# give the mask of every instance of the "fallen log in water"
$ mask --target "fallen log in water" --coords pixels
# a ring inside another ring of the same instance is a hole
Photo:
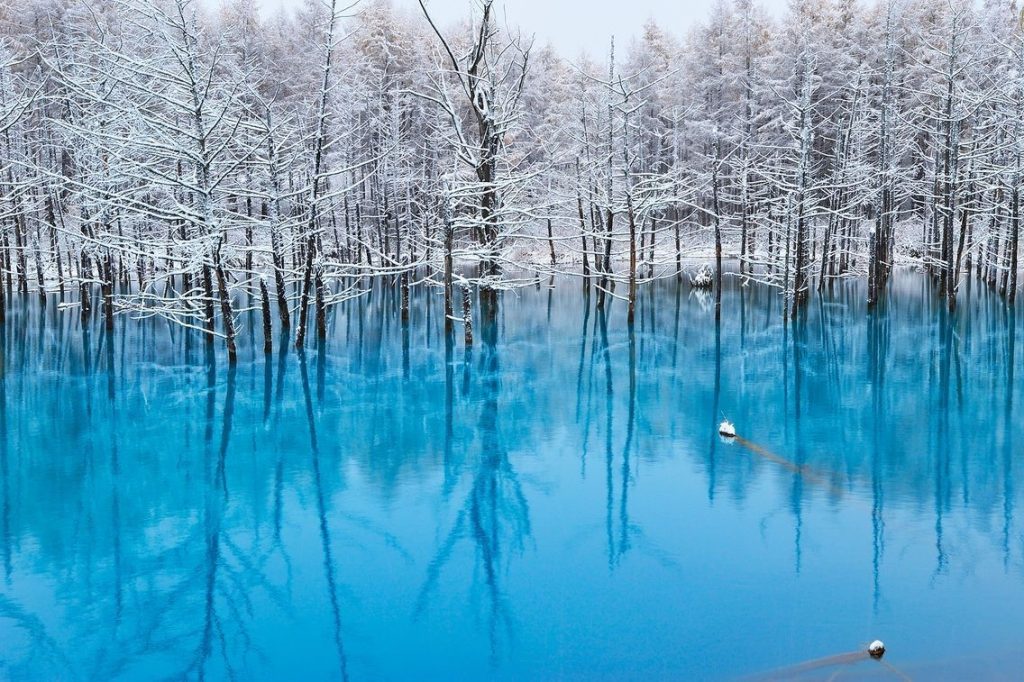
[[[733,441],[759,457],[773,463],[794,474],[801,476],[805,481],[826,487],[832,492],[839,495],[844,491],[838,486],[825,474],[807,465],[798,464],[772,452],[754,442],[737,435],[730,437]]]
[[[864,649],[834,655],[815,659],[756,675],[746,679],[759,681],[796,679],[811,673],[822,672],[829,668],[836,668],[827,679],[833,679],[841,674],[845,669],[870,660],[875,661],[886,669],[899,679],[910,680],[909,676],[882,659],[886,649],[880,640],[875,640]]]

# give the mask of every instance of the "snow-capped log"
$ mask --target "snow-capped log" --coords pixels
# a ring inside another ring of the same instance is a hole
[[[703,264],[696,273],[690,276],[690,283],[693,288],[700,289],[710,289],[714,284],[714,274],[711,267],[707,264]]]

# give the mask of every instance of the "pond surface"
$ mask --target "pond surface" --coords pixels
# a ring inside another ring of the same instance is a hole
[[[241,357],[233,370],[198,337],[159,320],[119,318],[111,336],[98,323],[84,334],[76,311],[18,301],[0,340],[0,679],[713,679],[762,674],[886,641],[887,657],[844,668],[844,677],[954,679],[1017,675],[1024,646],[1024,563],[1021,392],[1014,347],[1021,322],[996,296],[972,282],[957,313],[948,316],[923,274],[896,272],[889,301],[869,315],[859,283],[842,284],[810,303],[804,322],[786,325],[777,292],[729,279],[719,327],[707,300],[670,280],[642,288],[634,336],[627,331],[622,300],[599,312],[575,279],[504,293],[496,326],[476,325],[476,345],[466,354],[461,336],[446,348],[439,292],[414,291],[410,325],[401,326],[396,291],[380,289],[332,309],[325,347],[264,356],[258,314],[243,312]],[[723,416],[735,422],[742,441],[726,443],[716,433]],[[809,666],[806,678],[825,678],[836,669]]]

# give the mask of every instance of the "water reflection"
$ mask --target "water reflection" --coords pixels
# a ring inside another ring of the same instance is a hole
[[[118,319],[113,330],[30,297],[12,307],[0,337],[0,546],[0,676],[124,679],[625,676],[717,677],[753,673],[848,650],[879,636],[902,671],[929,670],[957,636],[998,662],[1022,646],[1015,638],[1024,604],[1024,543],[1015,519],[1020,433],[1015,365],[1018,316],[982,286],[966,294],[973,301],[950,315],[922,275],[898,273],[885,300],[867,312],[858,284],[837,285],[798,322],[787,320],[777,292],[731,279],[720,316],[683,282],[667,281],[642,289],[632,329],[618,300],[560,280],[505,295],[478,320],[475,347],[465,347],[458,329],[446,331],[437,291],[414,287],[407,323],[397,289],[367,284],[366,294],[331,309],[328,339],[297,355],[283,332],[266,355],[258,315],[242,314],[237,365],[196,336],[156,319]],[[742,438],[727,445],[716,434],[723,416],[737,423]],[[733,633],[754,622],[758,630],[737,647]]]
[[[337,653],[338,669],[342,679],[348,680],[348,667],[342,635],[341,616],[336,584],[335,569],[335,562],[332,556],[330,535],[328,525],[328,516],[320,463],[320,451],[317,439],[316,424],[308,377],[306,356],[304,352],[299,352],[298,357],[300,369],[305,410],[309,432],[310,453],[315,491],[317,515],[324,570],[333,626],[334,642]],[[323,356],[321,352],[319,366],[324,367]]]

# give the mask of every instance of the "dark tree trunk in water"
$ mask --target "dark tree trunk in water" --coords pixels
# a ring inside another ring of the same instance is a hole
[[[549,217],[547,220],[547,232],[550,251],[550,257],[551,265],[554,266],[556,265],[556,256],[553,237],[552,221]]]
[[[582,196],[579,189],[580,161],[577,156],[576,163],[577,185],[577,201],[578,217],[580,228],[580,235],[582,246],[582,266],[583,276],[585,279],[585,283],[589,283],[590,266],[587,249],[586,232],[586,224]]]
[[[211,270],[209,265],[204,264],[202,268],[202,273],[204,293],[204,325],[207,333],[206,340],[208,344],[212,344],[214,339],[215,331],[214,308],[214,297]]]
[[[677,281],[682,280],[682,264],[681,260],[682,256],[680,231],[678,209],[674,207],[673,208],[675,246],[676,268],[676,277]]]
[[[4,288],[2,282],[0,282],[0,325],[6,324],[6,314],[7,302]]]
[[[316,321],[317,333],[318,339],[322,341],[326,338],[326,313],[325,290],[322,269],[318,266],[315,271],[315,293]]]
[[[1009,303],[1013,305],[1015,301],[1017,286],[1018,252],[1020,224],[1020,201],[1019,188],[1015,186],[1013,191],[1012,202],[1012,225],[1009,248],[1010,253],[1009,281],[1007,294]]]
[[[443,283],[444,291],[445,332],[450,335],[454,330],[453,287],[453,228],[449,212],[446,207],[445,214],[444,279]]]
[[[401,296],[401,309],[400,313],[402,325],[408,325],[409,321],[409,307],[410,303],[409,278],[409,273],[406,268],[401,274],[400,278]]]
[[[471,304],[470,293],[468,285],[462,286],[462,305],[464,329],[464,340],[467,347],[472,346],[473,342],[473,335],[471,311]]]
[[[218,254],[216,266],[216,270],[221,310],[223,321],[228,358],[231,363],[235,362],[237,358],[235,338],[235,332],[232,307],[225,274]]]
[[[630,242],[630,251],[628,304],[627,323],[631,328],[634,324],[635,314],[637,267],[636,225],[631,193],[627,193],[627,206],[629,226]]]
[[[27,249],[25,228],[23,215],[20,212],[15,218],[15,227],[17,243],[18,259],[18,271],[19,293],[28,294],[27,261],[26,251]]]
[[[83,325],[88,322],[91,312],[91,305],[89,284],[86,279],[89,268],[89,263],[88,256],[83,253],[81,257],[79,269],[80,293],[81,318]],[[8,292],[10,292],[10,271],[8,268]]]
[[[715,314],[716,320],[720,320],[721,316],[722,267],[722,249],[721,228],[719,198],[717,158],[716,157],[716,165],[713,173],[712,184],[712,205],[714,214],[713,218],[714,222],[715,254],[716,263],[715,274]],[[719,148],[716,143],[716,156],[717,157]]]
[[[273,350],[271,309],[268,290],[265,282],[261,277],[260,281],[261,303],[264,341],[264,350],[265,354],[270,354]]]
[[[312,272],[314,260],[315,240],[311,235],[307,241],[301,293],[299,307],[299,318],[296,335],[295,345],[298,350],[304,349],[310,298],[313,277]]]
[[[108,252],[103,266],[104,274],[102,285],[103,308],[106,330],[113,330],[114,326],[113,311],[113,269],[110,255]]]
[[[796,251],[795,258],[794,281],[792,309],[791,317],[796,318],[798,311],[807,299],[807,252],[806,221],[802,208],[803,201],[801,197],[796,222],[795,247]]]

